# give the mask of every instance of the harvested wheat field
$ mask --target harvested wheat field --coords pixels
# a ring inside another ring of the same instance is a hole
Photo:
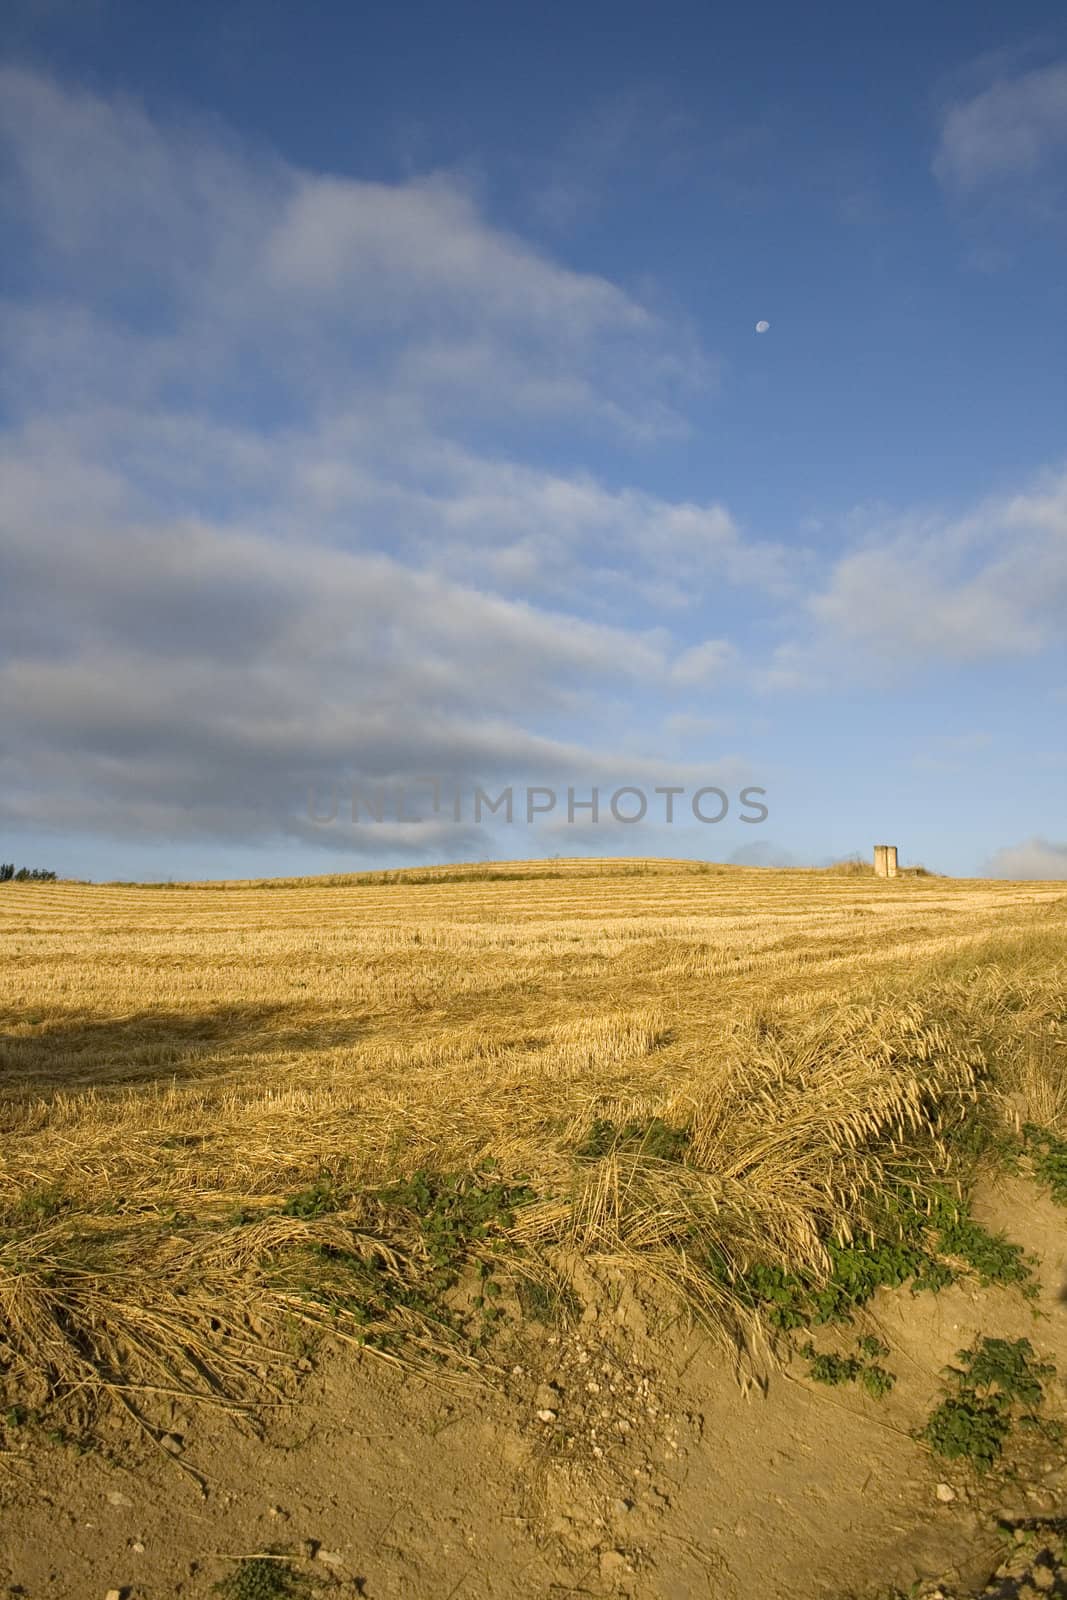
[[[165,886],[6,884],[1,887],[0,1594],[76,1598],[366,1596],[371,1600],[633,1595],[648,1600],[975,1594],[1003,1564],[996,1594],[1067,1593],[1059,1537],[1067,1523],[1067,1304],[1067,897],[1062,886],[596,860],[272,882]]]

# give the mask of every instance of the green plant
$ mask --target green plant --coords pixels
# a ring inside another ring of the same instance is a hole
[[[863,1368],[863,1362],[854,1356],[847,1357],[831,1353],[816,1353],[813,1345],[809,1343],[803,1351],[810,1361],[809,1375],[813,1380],[832,1386],[838,1386],[858,1380]]]
[[[494,1163],[487,1161],[471,1172],[444,1174],[421,1170],[406,1180],[374,1191],[364,1198],[378,1208],[377,1242],[365,1235],[351,1247],[311,1238],[296,1242],[275,1265],[272,1275],[275,1286],[302,1307],[314,1308],[314,1320],[344,1321],[362,1344],[386,1350],[401,1341],[417,1322],[434,1333],[435,1360],[459,1339],[474,1348],[485,1343],[501,1315],[502,1287],[494,1272],[493,1253],[514,1218],[514,1209],[535,1197],[527,1186],[497,1180]],[[331,1180],[325,1180],[289,1199],[284,1214],[313,1220],[338,1209],[345,1201]],[[476,1265],[477,1275],[473,1293],[463,1307],[449,1296],[469,1265]]]
[[[1027,1293],[1034,1294],[1037,1288],[1032,1283],[1032,1268],[1023,1248],[1001,1234],[992,1232],[973,1219],[961,1203],[946,1198],[938,1201],[933,1218],[937,1228],[937,1247],[940,1254],[961,1259],[977,1274],[982,1284],[1021,1285]]]
[[[889,1347],[878,1337],[871,1335],[866,1335],[859,1338],[857,1342],[857,1347],[862,1354],[872,1359],[889,1355]]]
[[[987,1230],[972,1218],[965,1202],[939,1192],[923,1205],[905,1183],[879,1197],[869,1231],[847,1243],[831,1239],[825,1244],[831,1270],[822,1278],[803,1268],[793,1271],[768,1263],[756,1263],[740,1274],[724,1273],[722,1262],[711,1261],[710,1268],[716,1279],[729,1278],[742,1303],[760,1311],[771,1325],[784,1330],[848,1320],[856,1309],[868,1302],[879,1288],[900,1287],[910,1281],[912,1292],[938,1291],[955,1281],[960,1260],[975,1273],[983,1284],[1018,1284],[1028,1296],[1034,1294],[1031,1265],[1021,1246]]]
[[[888,1355],[888,1347],[874,1336],[866,1336],[857,1341],[857,1355],[845,1356],[828,1352],[817,1353],[810,1340],[801,1350],[810,1362],[808,1375],[815,1381],[835,1386],[857,1381],[874,1399],[884,1398],[891,1390],[895,1382],[895,1376],[875,1361],[873,1357]]]
[[[328,1321],[344,1320],[360,1342],[378,1350],[391,1347],[400,1335],[395,1320],[396,1312],[405,1309],[427,1315],[437,1310],[428,1298],[392,1269],[385,1255],[368,1259],[344,1249],[313,1242],[289,1251],[272,1273],[273,1283],[303,1307],[317,1308]],[[306,1328],[293,1329],[293,1345],[307,1338]]]
[[[98,1441],[90,1435],[80,1431],[76,1432],[60,1424],[45,1430],[45,1436],[50,1443],[75,1451],[79,1455],[87,1455],[98,1448]]]
[[[581,1310],[580,1301],[572,1289],[563,1283],[552,1287],[539,1279],[520,1277],[516,1284],[516,1294],[523,1316],[544,1325],[553,1325],[577,1318]]]
[[[410,1179],[381,1190],[378,1197],[384,1204],[412,1213],[417,1221],[425,1252],[434,1268],[438,1287],[448,1287],[456,1280],[461,1264],[475,1247],[512,1226],[515,1208],[534,1199],[534,1192],[524,1184],[509,1184],[493,1178],[495,1163],[485,1162],[476,1172],[440,1175],[421,1169]]]
[[[71,1206],[71,1199],[59,1185],[37,1185],[22,1192],[12,1209],[14,1222],[19,1225],[36,1227],[56,1217]]]
[[[235,1568],[213,1586],[213,1592],[225,1600],[299,1600],[309,1592],[307,1582],[291,1571],[284,1559],[273,1559],[263,1556],[242,1559]]]
[[[949,1459],[967,1459],[980,1471],[988,1470],[998,1459],[1014,1424],[1041,1425],[1035,1409],[1043,1402],[1043,1380],[1055,1374],[1053,1365],[1035,1361],[1032,1347],[1027,1339],[1012,1340],[982,1337],[972,1348],[958,1352],[959,1366],[946,1369],[955,1390],[936,1407],[920,1436],[939,1454]],[[1019,1406],[1030,1408],[1020,1413]]]
[[[1061,1205],[1067,1205],[1067,1140],[1062,1139],[1047,1129],[1028,1123],[1023,1129],[1023,1148],[1030,1160],[1035,1178],[1048,1188],[1054,1201]]]
[[[380,1201],[414,1215],[432,1272],[421,1286],[407,1290],[402,1303],[442,1322],[454,1333],[462,1332],[474,1349],[486,1343],[503,1314],[499,1301],[502,1291],[491,1261],[484,1257],[478,1261],[478,1284],[472,1300],[476,1326],[465,1325],[455,1310],[442,1303],[442,1297],[459,1282],[464,1265],[495,1237],[501,1237],[513,1223],[515,1207],[531,1202],[535,1192],[524,1184],[510,1184],[495,1178],[496,1161],[488,1160],[471,1173],[436,1174],[421,1169],[410,1180],[379,1191]]]
[[[676,1162],[682,1161],[691,1138],[691,1130],[687,1127],[674,1127],[657,1116],[646,1121],[629,1123],[619,1126],[607,1118],[596,1119],[587,1135],[577,1147],[577,1155],[587,1159],[598,1159],[620,1149],[639,1150],[642,1155],[655,1160]]]
[[[958,1378],[973,1386],[996,1390],[1010,1399],[1036,1406],[1043,1400],[1043,1385],[1041,1380],[1055,1375],[1055,1365],[1033,1361],[1033,1348],[1027,1339],[1012,1341],[999,1338],[983,1338],[974,1351],[959,1352],[959,1358],[964,1364],[962,1369],[951,1369]]]
[[[281,1209],[281,1215],[289,1217],[310,1219],[338,1211],[344,1206],[345,1199],[334,1180],[328,1176],[319,1180],[306,1190],[298,1192],[289,1197]]]
[[[891,1392],[896,1380],[895,1375],[887,1369],[876,1363],[871,1363],[865,1366],[860,1376],[860,1383],[874,1399],[882,1399]]]
[[[792,1272],[773,1265],[757,1263],[733,1281],[742,1303],[761,1311],[772,1326],[786,1330],[850,1319],[854,1310],[868,1302],[879,1287],[899,1287],[911,1278],[913,1292],[925,1288],[937,1289],[952,1281],[952,1271],[919,1245],[899,1240],[880,1239],[875,1241],[863,1240],[847,1245],[828,1243],[827,1250],[831,1265],[829,1274],[822,1281],[806,1269]]]

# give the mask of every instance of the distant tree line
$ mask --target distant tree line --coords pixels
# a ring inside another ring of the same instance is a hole
[[[56,881],[57,873],[45,869],[21,867],[17,871],[14,863],[0,863],[0,882],[14,881],[18,882],[37,881]]]

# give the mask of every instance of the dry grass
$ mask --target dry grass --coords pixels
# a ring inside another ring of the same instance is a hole
[[[401,1328],[409,1349],[438,1350],[448,1338],[427,1289],[440,1265],[418,1211],[388,1188],[425,1171],[491,1190],[522,1185],[533,1193],[470,1236],[471,1253],[536,1279],[578,1252],[660,1278],[727,1326],[736,1313],[727,1287],[705,1270],[706,1256],[821,1266],[826,1238],[863,1222],[865,1203],[893,1171],[952,1177],[964,1159],[954,1137],[968,1116],[1036,1121],[1065,1133],[1066,899],[1062,887],[700,867],[691,863],[546,863],[204,888],[7,884],[0,893],[0,1318],[0,1364],[9,1385],[33,1400],[180,1388],[233,1396],[303,1322],[360,1338]],[[371,1285],[361,1307],[331,1286],[340,1267]]]

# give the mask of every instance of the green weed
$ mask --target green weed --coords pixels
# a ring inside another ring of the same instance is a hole
[[[895,1375],[880,1365],[872,1363],[865,1366],[860,1376],[860,1383],[874,1399],[883,1399],[891,1392],[896,1380]]]
[[[259,1556],[242,1560],[233,1570],[213,1586],[213,1592],[223,1600],[300,1600],[310,1592],[307,1582],[292,1572],[284,1561]]]
[[[546,1326],[551,1326],[577,1319],[581,1311],[581,1303],[574,1291],[566,1285],[551,1286],[539,1280],[522,1277],[516,1282],[516,1294],[522,1314],[526,1318]]]
[[[57,1185],[39,1185],[27,1189],[20,1195],[13,1208],[13,1220],[17,1226],[38,1226],[47,1222],[70,1208],[72,1204],[70,1197]]]
[[[639,1150],[642,1155],[650,1159],[677,1162],[682,1161],[691,1138],[691,1130],[687,1127],[673,1127],[657,1116],[643,1122],[631,1122],[619,1127],[609,1119],[597,1119],[588,1134],[577,1148],[577,1155],[587,1159],[599,1159],[619,1149]]]
[[[288,1217],[311,1219],[338,1211],[343,1208],[346,1198],[332,1177],[324,1177],[307,1189],[291,1195],[281,1208],[281,1214]]]
[[[810,1359],[809,1376],[815,1381],[836,1387],[857,1380],[863,1369],[863,1362],[855,1356],[847,1357],[831,1353],[816,1354],[814,1346],[809,1343],[802,1352]]]
[[[857,1355],[845,1356],[827,1352],[817,1353],[810,1340],[801,1350],[810,1362],[808,1375],[815,1381],[835,1387],[857,1381],[873,1398],[882,1399],[890,1392],[896,1380],[894,1375],[876,1361],[875,1357],[889,1355],[888,1346],[873,1336],[866,1336],[857,1341]]]
[[[768,1263],[756,1263],[740,1274],[728,1272],[721,1261],[711,1259],[709,1269],[718,1281],[728,1280],[743,1304],[761,1313],[772,1326],[785,1330],[849,1320],[856,1309],[867,1303],[879,1288],[896,1288],[910,1282],[912,1293],[941,1290],[957,1279],[957,1262],[962,1262],[985,1284],[1017,1285],[1029,1296],[1035,1293],[1030,1262],[1020,1246],[986,1229],[971,1217],[966,1203],[945,1195],[935,1195],[931,1209],[919,1205],[905,1185],[881,1198],[870,1232],[847,1243],[830,1240],[825,1245],[831,1269],[824,1279],[805,1269],[790,1270]]]
[[[933,1219],[937,1228],[937,1249],[941,1254],[961,1259],[976,1273],[982,1284],[1019,1285],[1029,1296],[1036,1293],[1031,1264],[1022,1247],[1010,1241],[1001,1234],[992,1232],[973,1219],[960,1203],[946,1199],[939,1201]]]
[[[1027,1124],[1023,1130],[1023,1148],[1031,1163],[1035,1178],[1048,1188],[1054,1201],[1061,1205],[1067,1205],[1067,1141],[1060,1138],[1048,1130],[1033,1124]]]
[[[513,1224],[515,1208],[536,1198],[532,1190],[524,1184],[508,1184],[493,1178],[495,1163],[486,1162],[476,1173],[437,1174],[422,1169],[410,1179],[379,1191],[378,1198],[386,1205],[414,1214],[425,1251],[434,1268],[438,1286],[447,1287],[456,1281],[460,1266],[476,1246],[503,1232]]]
[[[956,1390],[938,1405],[920,1435],[937,1453],[949,1459],[965,1459],[982,1472],[994,1466],[1015,1423],[1041,1426],[1035,1410],[1043,1402],[1043,1380],[1055,1375],[1052,1364],[1035,1362],[1033,1349],[1027,1339],[982,1338],[970,1349],[957,1352],[961,1366],[948,1368],[949,1380]]]
[[[495,1178],[495,1165],[487,1162],[475,1172],[444,1174],[421,1170],[408,1179],[375,1192],[383,1243],[380,1254],[357,1253],[338,1246],[311,1241],[289,1251],[277,1274],[287,1290],[360,1328],[362,1342],[376,1348],[388,1348],[401,1337],[396,1314],[407,1311],[430,1322],[449,1339],[463,1338],[475,1347],[485,1342],[501,1316],[502,1289],[489,1259],[477,1259],[479,1251],[502,1237],[513,1221],[515,1208],[534,1199],[533,1191],[523,1184],[508,1184]],[[345,1199],[329,1180],[289,1199],[284,1214],[313,1219],[338,1209]],[[447,1299],[468,1265],[477,1262],[477,1281],[471,1301],[475,1325],[471,1327]],[[407,1266],[398,1266],[385,1239],[406,1254]]]
[[[733,1282],[743,1304],[760,1311],[771,1325],[784,1331],[850,1319],[855,1310],[870,1300],[879,1287],[899,1287],[911,1279],[914,1292],[922,1288],[939,1288],[952,1281],[952,1272],[921,1248],[898,1241],[871,1243],[866,1242],[843,1245],[827,1244],[832,1270],[823,1282],[807,1271],[790,1272],[774,1265],[756,1263]]]

